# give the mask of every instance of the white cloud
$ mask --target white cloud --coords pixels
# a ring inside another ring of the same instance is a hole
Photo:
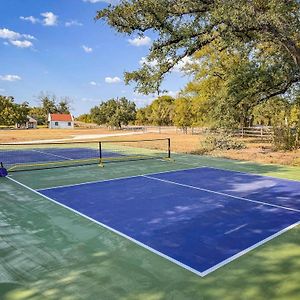
[[[94,81],[91,81],[89,84],[93,86],[96,86],[98,84]]]
[[[146,57],[142,57],[139,62],[140,66],[147,65],[153,67],[157,66],[158,64],[157,60],[149,61],[148,61]]]
[[[23,37],[26,39],[35,40],[37,39],[33,36],[28,34],[23,34]]]
[[[21,48],[28,48],[33,46],[32,42],[31,42],[27,40],[22,41],[18,40],[10,40],[10,43],[15,46]]]
[[[168,91],[161,94],[166,95],[167,95],[171,97],[176,98],[178,96],[179,92],[180,91]]]
[[[105,82],[110,84],[117,83],[121,82],[121,79],[118,77],[106,77],[105,80]]]
[[[83,50],[87,53],[90,53],[94,50],[92,48],[84,45],[82,45]]]
[[[25,16],[20,16],[20,19],[24,21],[28,21],[32,23],[33,24],[40,23],[44,25],[45,26],[54,26],[58,24],[58,16],[56,15],[52,12],[45,12],[40,14],[43,18],[44,19],[40,19],[33,16],[23,17]],[[69,26],[73,25],[75,24],[72,24]]]
[[[57,25],[58,21],[58,16],[51,12],[44,12],[46,13],[41,13],[41,17],[42,16],[44,17],[43,22],[42,20],[44,26],[53,26]]]
[[[0,38],[8,40],[10,43],[11,44],[17,47],[24,48],[28,48],[33,46],[32,42],[28,40],[33,40],[37,39],[33,36],[28,34],[23,34],[10,30],[6,28],[2,28],[1,30],[0,28]],[[4,42],[5,45],[8,45],[8,42]]]
[[[66,27],[77,26],[82,26],[83,24],[76,20],[72,20],[65,22],[65,24]]]
[[[183,72],[183,68],[187,66],[188,65],[193,63],[193,61],[191,57],[185,56],[187,57],[185,57],[175,65],[172,69],[172,71],[177,72]]]
[[[185,57],[175,65],[172,69],[173,72],[177,72],[179,73],[183,72],[184,67],[185,67],[189,64],[190,64],[194,63],[192,58],[190,57]],[[158,64],[158,60],[148,61],[146,57],[142,57],[139,62],[140,67],[141,66],[146,65],[152,67],[156,67]]]
[[[0,75],[0,80],[5,81],[11,81],[9,82],[21,80],[21,77],[17,75]]]
[[[0,92],[5,92],[5,89],[1,88],[0,87]]]
[[[17,39],[21,37],[22,36],[21,34],[10,30],[6,28],[2,28],[1,30],[0,28],[0,38],[5,39]]]
[[[146,46],[151,44],[151,38],[147,37],[149,36],[145,36],[143,37],[137,37],[133,39],[130,39],[128,40],[131,45],[139,47],[140,46]]]
[[[20,16],[21,21],[22,20],[32,22],[30,23],[35,24],[37,23],[41,21],[39,19],[32,16],[24,17],[25,16]]]

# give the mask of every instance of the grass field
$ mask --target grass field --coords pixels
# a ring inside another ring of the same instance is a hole
[[[2,178],[0,208],[1,222],[0,259],[0,299],[10,300],[49,299],[121,299],[125,300],[198,299],[212,300],[219,299],[237,300],[244,299],[258,299],[293,300],[299,299],[300,257],[300,228],[298,227],[263,245],[203,278],[199,277],[188,271],[166,260],[64,208],[59,206],[7,179]],[[264,165],[216,158],[177,154],[174,162],[148,161],[125,162],[108,164],[103,168],[92,166],[23,172],[12,174],[14,179],[34,189],[135,175],[200,166],[210,166],[296,180],[300,180],[300,169],[295,167],[272,165]]]

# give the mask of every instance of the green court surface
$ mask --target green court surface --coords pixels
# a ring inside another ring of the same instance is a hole
[[[180,300],[196,299],[211,300],[270,299],[295,300],[300,298],[300,230],[299,226],[287,232],[206,276],[202,278],[108,230],[48,200],[28,189],[6,178],[0,178],[1,193],[0,198],[0,300],[51,299],[109,299],[133,300],[144,299],[154,300],[165,299]],[[296,180],[300,180],[300,168],[271,165],[263,165],[208,157],[177,154],[173,156],[175,161],[148,160],[107,163],[103,169],[95,165],[12,173],[12,178],[33,189],[37,189],[159,172],[204,166],[208,166]]]

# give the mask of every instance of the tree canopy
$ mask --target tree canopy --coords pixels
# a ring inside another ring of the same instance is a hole
[[[45,93],[41,93],[38,98],[39,106],[32,107],[30,110],[29,114],[38,121],[38,124],[47,124],[48,114],[51,113],[69,114],[71,109],[70,101],[68,97],[64,97],[59,99],[54,95],[47,94]]]
[[[9,126],[17,124],[22,124],[26,122],[29,109],[27,101],[21,104],[19,104],[15,103],[13,97],[3,96],[0,95],[0,124],[3,125]]]
[[[262,102],[272,97],[290,92],[297,88],[300,81],[300,3],[296,0],[226,0],[123,0],[117,5],[110,5],[106,8],[97,12],[96,19],[103,19],[118,32],[130,35],[134,34],[143,35],[149,31],[153,32],[157,37],[154,41],[146,61],[139,70],[125,73],[125,79],[127,83],[134,81],[139,92],[150,93],[159,90],[163,79],[182,59],[196,55],[198,51],[214,48],[220,55],[225,51],[238,54],[249,59],[249,64],[239,68],[238,72],[231,79],[229,89],[230,95],[234,96],[236,105],[246,99],[258,103]]]
[[[103,102],[98,106],[93,107],[90,112],[91,118],[92,121],[99,125],[108,125],[108,126],[121,128],[122,125],[127,125],[131,122],[135,120],[136,116],[136,107],[135,103],[130,101],[124,97],[118,99],[111,99],[105,102]]]

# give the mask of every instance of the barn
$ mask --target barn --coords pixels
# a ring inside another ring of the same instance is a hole
[[[20,129],[36,129],[37,127],[37,120],[36,120],[30,116],[27,116],[27,118],[25,122],[23,123],[17,123],[15,124],[15,128]]]
[[[51,129],[73,129],[74,127],[74,117],[70,114],[49,114],[48,119],[48,127]]]

